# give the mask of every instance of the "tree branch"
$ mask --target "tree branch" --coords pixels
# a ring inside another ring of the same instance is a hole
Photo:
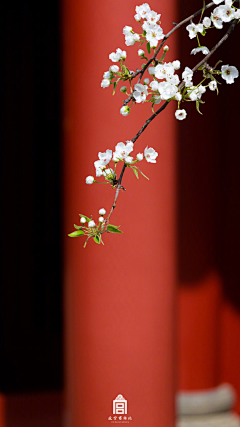
[[[225,34],[211,50],[196,66],[192,69],[193,73],[198,70],[201,65],[206,64],[207,61],[220,46],[227,40],[234,30],[239,19],[234,19],[228,29],[228,30]],[[155,118],[159,114],[166,108],[169,103],[170,103],[171,99],[167,101],[148,119],[146,121],[142,127],[132,139],[133,144],[140,136],[147,127]],[[126,168],[126,164],[124,163],[119,179],[118,178],[118,183],[113,204],[108,216],[105,221],[106,225],[109,223],[109,220],[116,206],[117,201],[121,187],[122,179]],[[180,90],[184,86],[185,82],[183,80],[178,87]],[[199,11],[192,15],[193,17],[200,13]],[[211,3],[207,6],[209,7],[215,3]],[[183,25],[180,23],[178,26],[179,29],[180,24]],[[171,34],[176,27],[172,30]],[[182,22],[186,22],[186,20]],[[186,19],[189,20],[189,18]]]
[[[144,73],[148,67],[156,58],[160,50],[165,43],[168,38],[178,29],[183,25],[190,21],[195,17],[202,13],[202,9],[198,10],[198,11],[186,18],[178,24],[173,24],[175,25],[164,37],[162,41],[156,51],[152,57],[147,63],[142,70],[138,70],[134,73],[131,76],[131,81],[138,75],[140,74],[139,78],[137,83],[139,83]],[[130,102],[133,97],[133,94],[130,94],[127,99],[123,101],[123,106],[125,106]],[[205,10],[211,7],[216,3],[212,2],[207,5],[206,4]]]

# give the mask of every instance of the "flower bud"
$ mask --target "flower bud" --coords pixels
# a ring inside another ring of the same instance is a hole
[[[100,223],[104,222],[104,218],[101,216],[100,218],[99,216],[99,221]]]
[[[155,73],[155,67],[150,67],[149,66],[148,71],[150,75],[154,75]]]
[[[94,177],[92,176],[88,176],[86,179],[86,184],[90,184],[89,185],[94,183]]]
[[[179,60],[176,60],[172,62],[172,64],[175,70],[176,70],[180,69],[180,65],[181,65]]]
[[[138,56],[141,56],[145,54],[144,50],[140,49],[138,51]]]
[[[167,45],[163,47],[163,51],[165,52],[169,51],[169,47]]]
[[[106,210],[103,208],[102,207],[99,211],[100,216],[101,215],[105,215],[106,214]]]
[[[111,67],[110,65],[110,69],[112,72],[116,72],[115,73],[119,71],[119,67],[116,65],[112,65]]]
[[[182,97],[181,93],[179,92],[177,92],[175,96],[175,98],[178,102],[181,101]]]
[[[150,78],[145,78],[143,81],[144,84],[147,85],[148,85],[150,80],[148,79]]]
[[[80,221],[83,225],[86,221],[87,220],[83,217],[81,217]]]
[[[90,222],[89,220],[88,226],[91,228],[95,227],[96,225],[94,221],[92,219]]]
[[[137,156],[136,156],[138,161],[144,160],[143,159],[143,154],[142,153],[138,153]]]
[[[120,109],[120,113],[124,116],[128,116],[130,112],[130,110],[129,106],[124,106]]]
[[[122,86],[120,89],[120,90],[122,93],[126,93],[127,89],[127,87],[126,86]]]

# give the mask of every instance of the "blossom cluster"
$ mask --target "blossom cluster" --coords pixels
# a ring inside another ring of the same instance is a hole
[[[107,219],[104,219],[104,215],[106,214],[106,210],[102,207],[99,211],[100,218],[99,216],[98,221],[98,225],[92,218],[88,218],[88,217],[79,213],[80,219],[80,225],[74,224],[75,231],[67,235],[70,237],[75,237],[86,236],[87,238],[84,244],[84,248],[85,248],[90,238],[93,238],[94,242],[98,244],[104,244],[102,239],[102,235],[105,231],[109,233],[123,233],[119,230],[119,226],[112,225],[108,223]]]
[[[159,154],[152,148],[147,146],[144,151],[144,153],[138,153],[135,158],[129,155],[133,152],[133,141],[126,141],[126,143],[120,142],[115,146],[115,151],[107,149],[106,152],[99,152],[98,157],[99,159],[94,162],[94,164],[96,171],[96,177],[103,176],[107,182],[111,184],[112,187],[116,187],[118,183],[116,173],[116,166],[119,161],[125,162],[126,167],[131,167],[138,178],[138,174],[136,171],[141,173],[144,177],[148,178],[140,170],[136,165],[140,161],[145,160],[150,163],[156,163],[156,159]],[[86,179],[86,183],[89,184],[98,183],[93,176],[88,176]],[[114,169],[110,167],[110,161],[114,161]]]
[[[234,19],[240,19],[240,10],[233,6],[233,0],[225,0],[226,3],[217,7],[212,12],[210,17],[205,16],[202,22],[198,24],[190,23],[186,28],[189,33],[189,37],[192,39],[198,36],[198,33],[205,35],[207,29],[214,25],[214,27],[218,29],[222,29],[224,23],[227,23]],[[223,2],[224,0],[212,0],[217,5]]]
[[[233,83],[235,78],[238,77],[238,71],[235,66],[223,65],[220,70],[213,69],[209,66],[202,68],[203,74],[203,79],[196,85],[193,84],[193,71],[187,66],[182,73],[182,83],[180,83],[180,78],[175,72],[180,69],[180,61],[164,62],[165,56],[170,47],[164,46],[161,58],[157,61],[155,60],[148,68],[149,75],[154,79],[151,81],[146,77],[141,84],[140,80],[132,87],[131,83],[133,72],[129,70],[125,64],[126,52],[119,49],[109,55],[110,60],[120,64],[110,66],[109,71],[105,72],[101,86],[105,88],[113,84],[115,93],[117,84],[120,80],[124,81],[128,80],[130,84],[129,93],[126,86],[122,86],[120,90],[128,95],[128,102],[121,107],[120,112],[125,117],[129,115],[134,104],[140,104],[146,102],[151,102],[153,111],[153,106],[163,101],[177,100],[178,106],[174,116],[180,120],[185,119],[187,115],[186,110],[180,108],[180,104],[186,101],[192,101],[196,102],[196,107],[199,113],[199,103],[202,103],[201,98],[208,87],[211,91],[218,90],[218,82],[214,74],[220,75],[229,84]],[[145,3],[140,6],[136,6],[136,12],[135,19],[140,23],[142,30],[139,34],[134,32],[132,27],[126,25],[123,29],[126,45],[131,46],[138,42],[142,43],[147,42],[147,48],[149,55],[152,48],[156,48],[159,41],[164,38],[163,30],[160,25],[160,14],[151,10],[149,4]],[[200,52],[204,55],[208,55],[210,51],[206,46],[201,46],[199,38],[200,35],[205,35],[207,30],[214,27],[221,28],[224,22],[229,22],[233,19],[240,19],[240,9],[234,8],[232,0],[225,0],[225,3],[215,8],[210,17],[204,16],[198,24],[192,22],[186,27],[189,34],[190,39],[197,38],[198,46],[192,49],[191,54],[195,55]],[[141,59],[149,61],[143,49],[138,49],[138,55]],[[224,0],[213,0],[216,5],[223,2]]]

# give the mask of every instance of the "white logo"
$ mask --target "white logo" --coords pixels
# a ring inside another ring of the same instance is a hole
[[[127,412],[128,408],[127,401],[123,396],[124,395],[119,394],[113,401],[113,415],[110,415],[108,418],[109,421],[111,421],[111,423],[128,423],[133,420],[131,416],[127,416]]]
[[[124,415],[122,414],[127,414],[127,401],[122,395],[118,395],[114,401],[113,399],[113,414]]]

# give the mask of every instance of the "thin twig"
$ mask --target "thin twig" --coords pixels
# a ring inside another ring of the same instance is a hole
[[[154,54],[144,67],[142,70],[138,70],[134,73],[131,76],[131,81],[138,75],[140,74],[139,78],[137,83],[139,83],[144,73],[148,67],[156,58],[160,50],[165,43],[168,38],[178,29],[183,25],[190,21],[195,17],[201,13],[202,13],[202,9],[201,9],[196,12],[190,16],[179,23],[177,24],[173,24],[175,25],[164,37],[162,41]],[[133,94],[130,94],[127,99],[122,102],[124,106],[128,104],[133,97]],[[216,3],[212,2],[205,7],[205,10],[211,7]]]
[[[234,30],[238,21],[237,19],[234,19],[229,27],[227,32],[204,58],[192,69],[193,73],[198,70],[200,66],[206,63],[206,62],[213,54],[229,37]],[[148,119],[146,121],[142,127],[132,139],[133,144],[139,137],[147,127],[155,118],[159,114],[167,107],[171,100],[167,101]],[[119,179],[118,178],[118,183],[113,204],[109,214],[105,222],[107,225],[109,222],[109,220],[116,206],[117,201],[121,187],[122,179],[126,168],[126,164],[124,163]],[[183,80],[177,89],[181,89],[184,85],[184,81]],[[208,6],[212,5],[212,2]],[[197,16],[195,14],[191,16]]]

